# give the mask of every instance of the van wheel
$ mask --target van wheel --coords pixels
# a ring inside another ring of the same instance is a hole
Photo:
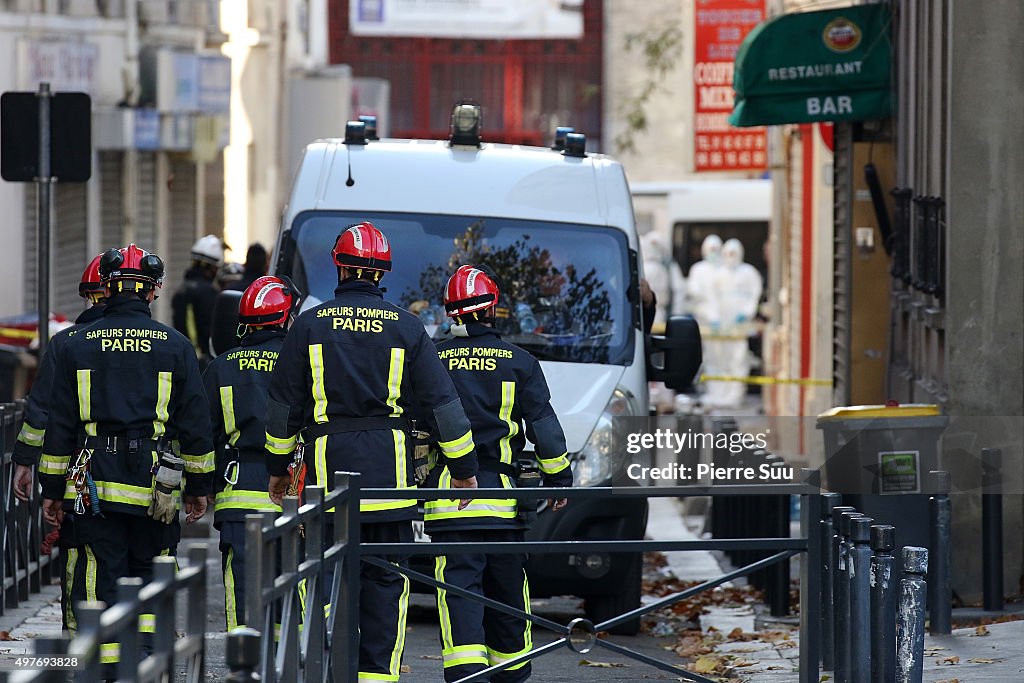
[[[587,618],[595,624],[615,617],[639,607],[641,603],[642,555],[638,554],[632,558],[621,586],[621,590],[613,594],[588,596],[585,600],[584,609]],[[608,629],[610,634],[633,636],[639,632],[641,619],[637,617]]]

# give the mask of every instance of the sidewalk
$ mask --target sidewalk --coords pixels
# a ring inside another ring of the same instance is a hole
[[[40,593],[30,595],[28,600],[21,602],[17,608],[9,608],[0,618],[0,662],[10,662],[20,656],[34,653],[33,639],[41,637],[59,637],[61,632],[60,586],[56,584],[43,586]]]

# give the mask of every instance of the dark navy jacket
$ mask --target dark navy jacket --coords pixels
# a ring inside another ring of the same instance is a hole
[[[473,436],[459,397],[418,317],[383,300],[381,289],[370,283],[353,279],[338,286],[335,298],[300,315],[288,332],[271,382],[266,423],[267,434],[268,468],[272,474],[285,474],[300,430],[315,424],[350,422],[354,418],[407,418],[411,407],[418,405],[430,413],[438,428],[440,448],[450,460],[453,474],[461,480],[475,475],[477,467]],[[331,489],[334,471],[361,472],[363,488],[413,488],[412,445],[405,428],[376,428],[321,436],[303,447],[310,480]],[[361,510],[372,522],[415,518],[416,500],[363,500]]]
[[[55,359],[68,339],[81,328],[103,317],[103,305],[95,305],[84,310],[76,319],[75,324],[57,333],[50,339],[45,352],[42,357],[30,392],[26,399],[23,423],[12,452],[12,459],[17,465],[33,466],[38,463],[48,420],[48,407],[55,366]]]
[[[527,436],[535,444],[537,460],[547,486],[570,487],[574,477],[567,457],[564,433],[550,403],[550,394],[540,363],[528,352],[502,339],[495,329],[474,322],[464,328],[453,327],[456,337],[438,343],[437,351],[457,389],[471,423],[481,465],[477,478],[479,488],[511,488],[516,484],[508,475],[496,472],[487,462],[511,465],[521,458]],[[425,518],[427,531],[490,528],[516,528],[522,525],[516,520],[516,499],[475,499],[462,511],[457,510],[457,501],[426,501]],[[448,488],[451,477],[446,468],[441,470],[437,486]]]
[[[187,495],[208,495],[214,463],[207,401],[195,355],[187,339],[169,327],[152,320],[148,303],[129,295],[121,295],[108,302],[102,318],[70,337],[57,356],[47,429],[39,471],[45,499],[75,498],[70,484],[65,490],[65,473],[84,436],[105,437],[112,445],[106,449],[95,448],[91,467],[102,509],[145,515],[152,498],[153,478],[152,469],[159,456],[151,443],[157,439],[178,443],[185,466]],[[145,440],[148,445],[134,453],[125,447],[131,438]]]
[[[216,493],[214,524],[218,527],[225,521],[244,522],[246,514],[281,509],[270,501],[268,494],[268,474],[265,462],[265,451],[267,394],[273,372],[285,335],[283,328],[253,330],[242,338],[239,346],[215,358],[205,370],[203,377],[209,404],[216,458],[213,486]]]

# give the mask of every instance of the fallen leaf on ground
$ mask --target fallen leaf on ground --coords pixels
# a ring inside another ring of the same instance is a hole
[[[0,641],[15,641],[20,639],[11,636],[10,632],[6,630],[2,630],[0,633]]]
[[[444,658],[440,655],[421,655],[420,659],[435,660],[441,660]]]
[[[759,662],[755,660],[739,660],[732,663],[731,666],[734,668],[740,668],[752,666],[758,664]]]
[[[937,681],[937,683],[960,683],[959,679],[953,679]]]
[[[951,665],[955,665],[959,664],[960,660],[959,656],[950,656],[939,660],[938,665],[942,665],[946,664]]]
[[[975,630],[974,636],[985,636],[989,635],[989,631],[985,625],[979,625]]]
[[[970,662],[975,663],[980,663],[985,664],[994,663],[996,660],[989,658],[982,658],[973,658],[969,659]]]
[[[614,662],[606,662],[590,661],[585,659],[579,661],[579,666],[583,666],[597,668],[612,668],[627,667],[628,665],[624,663]]]
[[[702,656],[694,663],[694,672],[701,674],[705,674],[712,673],[721,669],[723,663],[722,660],[715,657],[706,656]]]
[[[412,669],[409,665],[402,665],[400,668],[400,672],[403,673],[411,673]]]

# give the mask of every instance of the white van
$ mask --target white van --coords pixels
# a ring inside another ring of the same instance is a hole
[[[328,255],[341,228],[368,220],[387,234],[392,247],[393,271],[383,279],[387,300],[417,313],[432,334],[444,323],[443,285],[460,264],[490,264],[504,281],[497,324],[505,339],[533,353],[541,362],[566,437],[577,486],[607,486],[628,463],[612,448],[612,417],[648,415],[649,344],[643,333],[638,289],[639,267],[637,238],[629,189],[622,166],[606,156],[585,154],[583,135],[569,134],[563,150],[478,142],[477,131],[468,125],[449,140],[376,140],[363,123],[349,122],[345,139],[315,141],[305,150],[284,215],[273,272],[288,275],[314,300],[330,299],[336,284],[336,270]],[[569,594],[585,597],[589,616],[598,621],[640,605],[640,555],[595,553],[586,555],[533,555],[529,571],[533,595]],[[602,500],[576,500],[556,515],[542,511],[529,535],[530,540],[643,539],[648,511],[645,499],[613,497]],[[690,382],[697,368],[700,344],[696,326],[680,320],[660,374],[680,388]]]

